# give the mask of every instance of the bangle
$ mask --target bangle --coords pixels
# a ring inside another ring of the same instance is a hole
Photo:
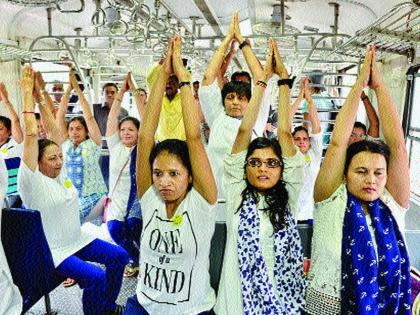
[[[122,101],[122,99],[118,98],[116,98],[114,99],[121,103]]]
[[[131,93],[134,95],[135,95],[139,94],[142,90],[139,88],[137,89],[133,92]]]
[[[182,88],[184,86],[190,86],[190,82],[188,81],[182,81],[184,82],[180,82],[178,86],[178,88]]]
[[[243,50],[242,49],[242,48],[248,45],[249,47],[249,44],[247,40],[244,40],[241,44],[240,42],[239,49]]]
[[[22,111],[22,114],[35,114],[35,112],[33,111]]]
[[[44,89],[42,89],[40,90],[41,94],[47,93],[48,92]]]
[[[256,85],[258,85],[264,88],[268,87],[267,86],[267,83],[261,80],[258,80],[256,83]]]
[[[292,88],[294,82],[296,77],[294,75],[294,77],[287,79],[282,79],[278,80],[277,84],[278,84],[279,88],[282,85],[286,85],[290,88]]]

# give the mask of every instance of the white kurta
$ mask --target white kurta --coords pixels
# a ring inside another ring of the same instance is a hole
[[[198,91],[200,100],[205,118],[210,128],[210,132],[209,143],[207,149],[208,156],[217,185],[219,198],[224,198],[223,185],[222,181],[224,169],[223,162],[224,156],[230,152],[235,140],[241,123],[241,119],[230,117],[225,112],[222,100],[221,91],[216,82],[208,86],[201,86]],[[270,93],[266,89],[254,129],[252,137],[254,138],[263,136],[267,121],[270,107]]]
[[[347,203],[347,189],[343,182],[329,198],[321,202],[315,204],[316,208],[314,215],[314,229],[312,243],[311,264],[309,277],[310,283],[306,292],[306,311],[310,314],[316,315],[321,314],[331,315],[340,314],[341,265],[342,237],[342,230],[345,210]],[[406,209],[402,208],[393,198],[387,190],[386,189],[380,198],[389,208],[397,223],[402,232],[404,229],[404,220]],[[371,216],[367,216],[368,227],[372,235],[373,229],[369,224]],[[375,239],[373,236],[374,246],[376,247]]]
[[[110,154],[109,175],[109,196],[111,199],[107,214],[107,220],[113,220],[124,221],[127,210],[127,205],[129,197],[131,184],[130,173],[130,156],[133,148],[129,148],[121,142],[118,131],[114,133],[114,134],[107,138],[107,142]]]
[[[18,175],[18,189],[24,205],[30,209],[37,210],[40,212],[45,236],[52,254],[53,260],[56,267],[64,260],[91,242],[94,238],[81,230],[79,215],[79,209],[78,192],[66,177],[63,170],[57,178],[51,178],[44,175],[37,168],[33,173],[22,160]]]
[[[217,315],[243,314],[243,306],[239,270],[237,249],[239,218],[239,214],[237,210],[241,203],[242,199],[241,193],[247,185],[243,179],[244,171],[243,167],[246,155],[246,151],[236,154],[230,154],[225,157],[225,184],[227,219],[227,240],[218,294],[215,310]],[[284,165],[283,178],[286,183],[286,187],[289,194],[289,205],[293,215],[296,213],[296,205],[300,189],[303,183],[303,169],[305,161],[303,154],[298,151],[295,156],[288,158],[284,158]],[[274,251],[273,228],[268,216],[261,211],[258,211],[260,220],[260,243],[264,260],[267,266],[270,281],[274,284]],[[260,209],[264,207],[263,198],[261,198],[258,207]]]
[[[304,182],[301,190],[299,196],[296,219],[299,220],[306,220],[313,219],[314,203],[314,197],[313,199],[315,181],[319,171],[322,158],[323,144],[323,136],[321,132],[319,134],[310,134],[310,148],[305,155]]]

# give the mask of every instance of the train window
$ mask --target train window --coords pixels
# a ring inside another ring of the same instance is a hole
[[[420,106],[417,105],[420,104],[420,65],[417,65],[410,68],[407,73],[408,85],[407,83],[406,102],[404,117],[404,122],[410,161],[411,191],[413,195],[413,198],[420,202]]]

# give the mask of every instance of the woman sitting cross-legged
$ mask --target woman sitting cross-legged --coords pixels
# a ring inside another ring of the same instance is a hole
[[[103,211],[103,206],[107,189],[100,169],[99,160],[101,153],[101,135],[100,130],[92,112],[91,108],[80,87],[75,74],[71,69],[69,77],[70,86],[76,92],[83,111],[83,116],[73,117],[67,125],[65,120],[70,94],[66,91],[59,108],[56,118],[60,132],[61,140],[60,144],[64,152],[65,166],[67,174],[79,193],[80,213],[80,217],[81,223],[91,221],[102,215]],[[100,224],[102,220],[96,220],[95,223]]]
[[[303,269],[303,253],[295,220],[293,216],[296,212],[295,206],[303,179],[304,155],[295,148],[291,134],[289,98],[290,90],[287,84],[281,84],[279,88],[279,112],[278,139],[256,138],[251,143],[252,131],[266,86],[266,81],[271,77],[273,70],[288,84],[288,73],[282,62],[275,42],[270,39],[270,47],[262,77],[258,78],[251,100],[247,107],[231,152],[225,159],[225,190],[227,214],[227,241],[215,313],[220,314],[299,314],[304,301],[304,292],[306,285]]]
[[[150,94],[139,133],[137,159],[137,180],[138,194],[140,198],[144,225],[140,242],[140,274],[135,302],[132,297],[127,304],[126,314],[186,314],[213,314],[212,309],[215,302],[215,294],[210,285],[209,264],[210,243],[215,227],[215,214],[212,206],[217,201],[217,189],[208,159],[201,139],[200,124],[198,117],[198,107],[193,106],[194,99],[189,80],[189,73],[183,65],[181,57],[181,38],[177,35],[169,44],[167,54]],[[154,136],[157,128],[166,81],[173,71],[180,81],[181,104],[186,136],[186,141],[171,139],[165,140],[155,145]],[[137,305],[131,308],[132,302]]]
[[[124,276],[134,276],[138,273],[139,257],[139,244],[142,225],[140,208],[140,204],[137,196],[136,177],[136,157],[137,149],[138,131],[140,124],[139,120],[133,117],[126,117],[118,122],[122,99],[127,90],[136,91],[132,80],[131,73],[129,73],[113,103],[108,117],[106,134],[108,147],[110,152],[110,190],[106,217],[108,229],[113,240],[125,249],[129,255],[130,261],[125,270]],[[143,111],[145,98],[139,98],[137,93],[135,99],[140,117]]]
[[[306,293],[306,312],[310,314],[367,314],[384,315],[393,314],[406,315],[410,314],[410,277],[408,256],[401,231],[404,224],[404,215],[409,204],[409,174],[408,159],[399,118],[388,91],[381,78],[376,65],[375,48],[368,47],[362,69],[337,118],[331,141],[316,181],[314,195],[316,206],[314,214],[314,226],[311,267],[309,277],[310,283]],[[386,143],[378,141],[359,141],[348,146],[357,112],[362,89],[368,86],[375,91],[378,102],[378,111]]]
[[[18,175],[18,187],[23,203],[26,207],[40,211],[44,231],[57,271],[65,277],[69,277],[75,279],[83,289],[83,310],[85,315],[121,314],[123,308],[115,304],[121,285],[124,268],[128,261],[128,256],[122,248],[89,236],[81,231],[79,215],[80,209],[77,189],[66,176],[63,170],[63,154],[60,146],[50,140],[37,140],[37,124],[35,119],[33,93],[35,76],[33,70],[28,67],[23,69],[23,76],[20,84],[23,92],[24,107],[23,116],[25,128],[23,154],[21,166]],[[100,267],[89,262],[96,262],[105,265],[105,271]]]

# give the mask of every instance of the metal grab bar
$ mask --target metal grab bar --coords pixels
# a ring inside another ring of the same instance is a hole
[[[84,8],[85,8],[85,4],[84,0],[80,0],[81,7],[77,10],[63,10],[60,6],[58,2],[56,4],[56,8],[62,13],[79,13],[83,12]]]
[[[92,15],[91,22],[94,27],[97,28],[104,26],[106,23],[106,15],[105,11],[101,8],[97,8],[99,9]]]

